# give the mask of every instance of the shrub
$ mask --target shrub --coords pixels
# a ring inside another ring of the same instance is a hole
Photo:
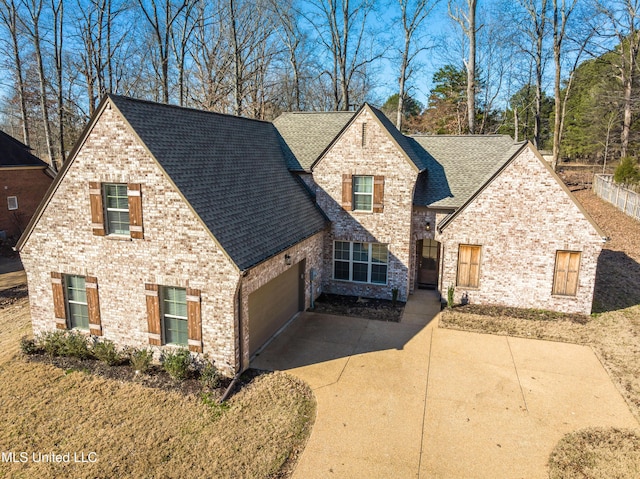
[[[64,335],[62,355],[84,359],[92,356],[92,352],[90,351],[86,336],[79,332],[69,331]]]
[[[616,183],[628,185],[634,184],[640,182],[640,171],[638,168],[637,163],[635,159],[627,156],[627,157],[622,158],[619,164],[614,173],[614,180]]]
[[[153,356],[153,351],[149,349],[132,349],[129,354],[129,358],[131,365],[135,371],[139,371],[141,373],[145,373],[149,370]]]
[[[455,289],[453,285],[450,285],[447,290],[447,306],[451,309],[454,305],[454,295]]]
[[[23,354],[28,355],[32,355],[38,353],[40,349],[37,344],[35,339],[31,339],[26,336],[22,336],[20,340],[20,349]]]
[[[185,380],[189,374],[189,371],[193,361],[189,349],[181,348],[173,351],[164,352],[161,358],[161,361],[165,370],[174,380]]]
[[[55,330],[57,331],[45,332],[36,337],[36,343],[39,344],[46,354],[50,356],[59,356],[64,355],[65,332],[63,331]]]
[[[93,353],[97,359],[106,363],[111,366],[121,364],[126,361],[126,355],[117,349],[114,342],[109,340],[95,342],[93,346]]]
[[[210,390],[216,389],[220,386],[222,377],[221,373],[219,372],[214,363],[214,361],[205,360],[200,370],[200,381],[203,387]]]

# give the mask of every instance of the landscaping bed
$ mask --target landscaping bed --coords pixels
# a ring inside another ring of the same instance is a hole
[[[394,302],[390,300],[368,298],[322,293],[319,298],[315,300],[315,306],[312,312],[334,315],[351,316],[369,319],[393,322],[399,322],[406,303],[398,301]]]
[[[30,458],[27,462],[0,462],[0,477],[84,478],[107,477],[154,477],[177,478],[208,477],[285,478],[289,476],[308,438],[315,416],[315,399],[307,384],[284,373],[272,373],[250,370],[243,375],[232,396],[222,406],[217,403],[229,380],[224,377],[215,389],[202,383],[194,366],[183,380],[173,379],[159,364],[151,364],[146,373],[137,373],[127,364],[110,365],[92,358],[54,356],[35,351],[28,355],[20,354],[21,335],[30,335],[29,305],[26,297],[13,297],[8,293],[0,296],[8,301],[0,304],[0,415],[0,450],[26,452]],[[71,454],[71,462],[36,462],[30,459],[32,453]],[[78,457],[91,458],[93,462],[74,462],[74,453]]]

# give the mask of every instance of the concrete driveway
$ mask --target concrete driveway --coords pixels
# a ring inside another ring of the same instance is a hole
[[[590,426],[640,427],[591,349],[577,345],[470,333],[437,328],[438,301],[433,292],[417,291],[408,302],[401,323],[392,323],[307,313],[302,314],[252,362],[252,367],[286,371],[306,381],[314,391],[318,405],[316,421],[309,441],[294,472],[294,478],[528,478],[547,478],[547,458],[559,439],[569,431]]]

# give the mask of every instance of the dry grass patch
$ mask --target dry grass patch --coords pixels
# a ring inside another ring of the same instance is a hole
[[[557,444],[550,457],[549,463],[550,479],[632,479],[640,477],[640,436],[637,432],[625,429],[607,428],[590,428],[568,434]]]
[[[101,378],[79,371],[63,370],[47,364],[30,362],[3,354],[0,365],[0,451],[39,453],[71,453],[71,463],[0,463],[0,477],[48,478],[131,477],[189,478],[194,477],[251,478],[281,477],[284,462],[302,448],[308,436],[315,413],[315,402],[311,391],[304,383],[283,373],[258,375],[230,401],[222,415],[219,409],[206,404],[197,396],[148,388],[139,384]],[[23,299],[0,311],[0,340],[16,351],[19,338],[28,327],[28,305]],[[73,452],[87,454],[94,451],[97,463],[73,463]]]

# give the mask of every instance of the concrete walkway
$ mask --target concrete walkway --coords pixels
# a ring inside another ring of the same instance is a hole
[[[396,323],[305,313],[301,315],[252,362],[254,368],[286,370],[307,382],[314,391],[318,404],[317,417],[311,436],[294,473],[294,478],[516,478],[547,478],[547,458],[559,439],[567,432],[587,426],[640,427],[590,348],[568,344],[461,332],[437,328],[438,300],[433,292],[420,290],[409,298],[401,323]]]

